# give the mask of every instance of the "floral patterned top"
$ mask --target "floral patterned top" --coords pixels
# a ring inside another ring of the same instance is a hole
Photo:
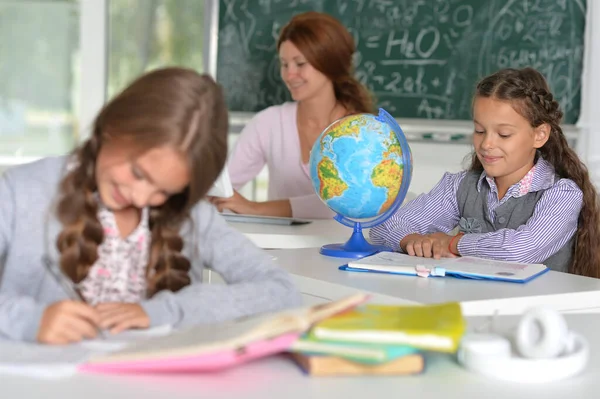
[[[98,259],[90,269],[88,275],[79,285],[79,289],[86,300],[92,305],[108,302],[119,302],[136,303],[146,298],[146,270],[149,254],[149,246],[151,239],[148,216],[149,212],[148,208],[143,208],[140,223],[128,237],[122,238],[119,232],[115,217],[113,212],[100,203],[98,218],[104,230],[104,239],[98,249]]]

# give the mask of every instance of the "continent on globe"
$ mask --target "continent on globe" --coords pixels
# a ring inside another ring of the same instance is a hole
[[[333,123],[327,130],[330,132],[328,135],[332,141],[340,137],[347,136],[358,136],[360,132],[360,128],[365,125],[368,121],[361,119],[356,119],[346,120],[343,118]]]
[[[328,207],[342,216],[359,219],[375,217],[382,214],[393,205],[399,193],[404,175],[403,155],[401,145],[393,126],[371,114],[358,114],[345,117],[333,123],[323,131],[315,143],[311,152],[310,165],[311,178],[315,191]]]
[[[323,157],[318,166],[318,176],[320,183],[320,197],[324,199],[330,199],[337,196],[341,196],[348,186],[344,181],[340,179],[339,175],[332,160],[326,157]]]
[[[372,175],[373,184],[378,187],[383,187],[387,188],[386,200],[379,211],[380,214],[386,211],[393,203],[399,191],[399,186],[396,181],[401,181],[402,177],[402,166],[392,160],[384,160],[374,168]]]
[[[396,162],[392,159],[388,159],[393,155],[398,159],[402,159],[402,150],[400,144],[397,139],[394,132],[391,132],[387,145],[388,150],[384,154],[385,161],[383,161],[374,168],[372,176],[373,185],[380,187],[384,187],[388,189],[387,194],[387,198],[379,212],[381,214],[390,208],[399,192],[400,186],[398,183],[402,181],[403,173],[403,165]]]

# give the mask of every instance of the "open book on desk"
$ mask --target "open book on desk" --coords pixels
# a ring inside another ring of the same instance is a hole
[[[310,220],[286,217],[263,216],[229,213],[224,213],[220,214],[229,222],[250,223],[264,224],[279,225],[302,225],[307,224],[312,222]]]
[[[550,270],[543,264],[531,264],[491,260],[474,257],[464,257],[435,259],[411,256],[394,252],[380,252],[351,262],[346,265],[340,266],[340,270],[356,272],[367,272],[417,276],[424,277],[440,277],[447,276],[463,278],[502,281],[520,283],[527,282]]]
[[[208,325],[199,325],[175,332],[167,336],[154,338],[136,342],[121,350],[93,357],[78,368],[83,371],[119,373],[124,372],[192,372],[215,371],[247,362],[254,359],[285,351],[305,332],[316,323],[342,312],[352,309],[368,300],[368,295],[360,293],[333,302],[267,315],[247,317],[224,323]]]

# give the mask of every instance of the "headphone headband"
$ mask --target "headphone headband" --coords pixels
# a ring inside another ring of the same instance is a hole
[[[589,359],[589,344],[583,336],[569,331],[564,317],[554,310],[546,308],[535,308],[526,313],[520,320],[514,339],[514,351],[509,338],[494,334],[467,334],[463,337],[458,353],[458,362],[468,370],[484,375],[507,381],[526,383],[539,383],[555,381],[573,376],[581,372],[587,364]]]

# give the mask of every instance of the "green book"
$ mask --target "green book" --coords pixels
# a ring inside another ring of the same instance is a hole
[[[315,338],[310,335],[304,335],[293,344],[289,351],[309,355],[335,356],[362,363],[371,364],[379,364],[384,363],[409,355],[414,354],[420,351],[413,347],[405,345],[372,344],[364,343],[352,343],[346,342],[324,341]]]

